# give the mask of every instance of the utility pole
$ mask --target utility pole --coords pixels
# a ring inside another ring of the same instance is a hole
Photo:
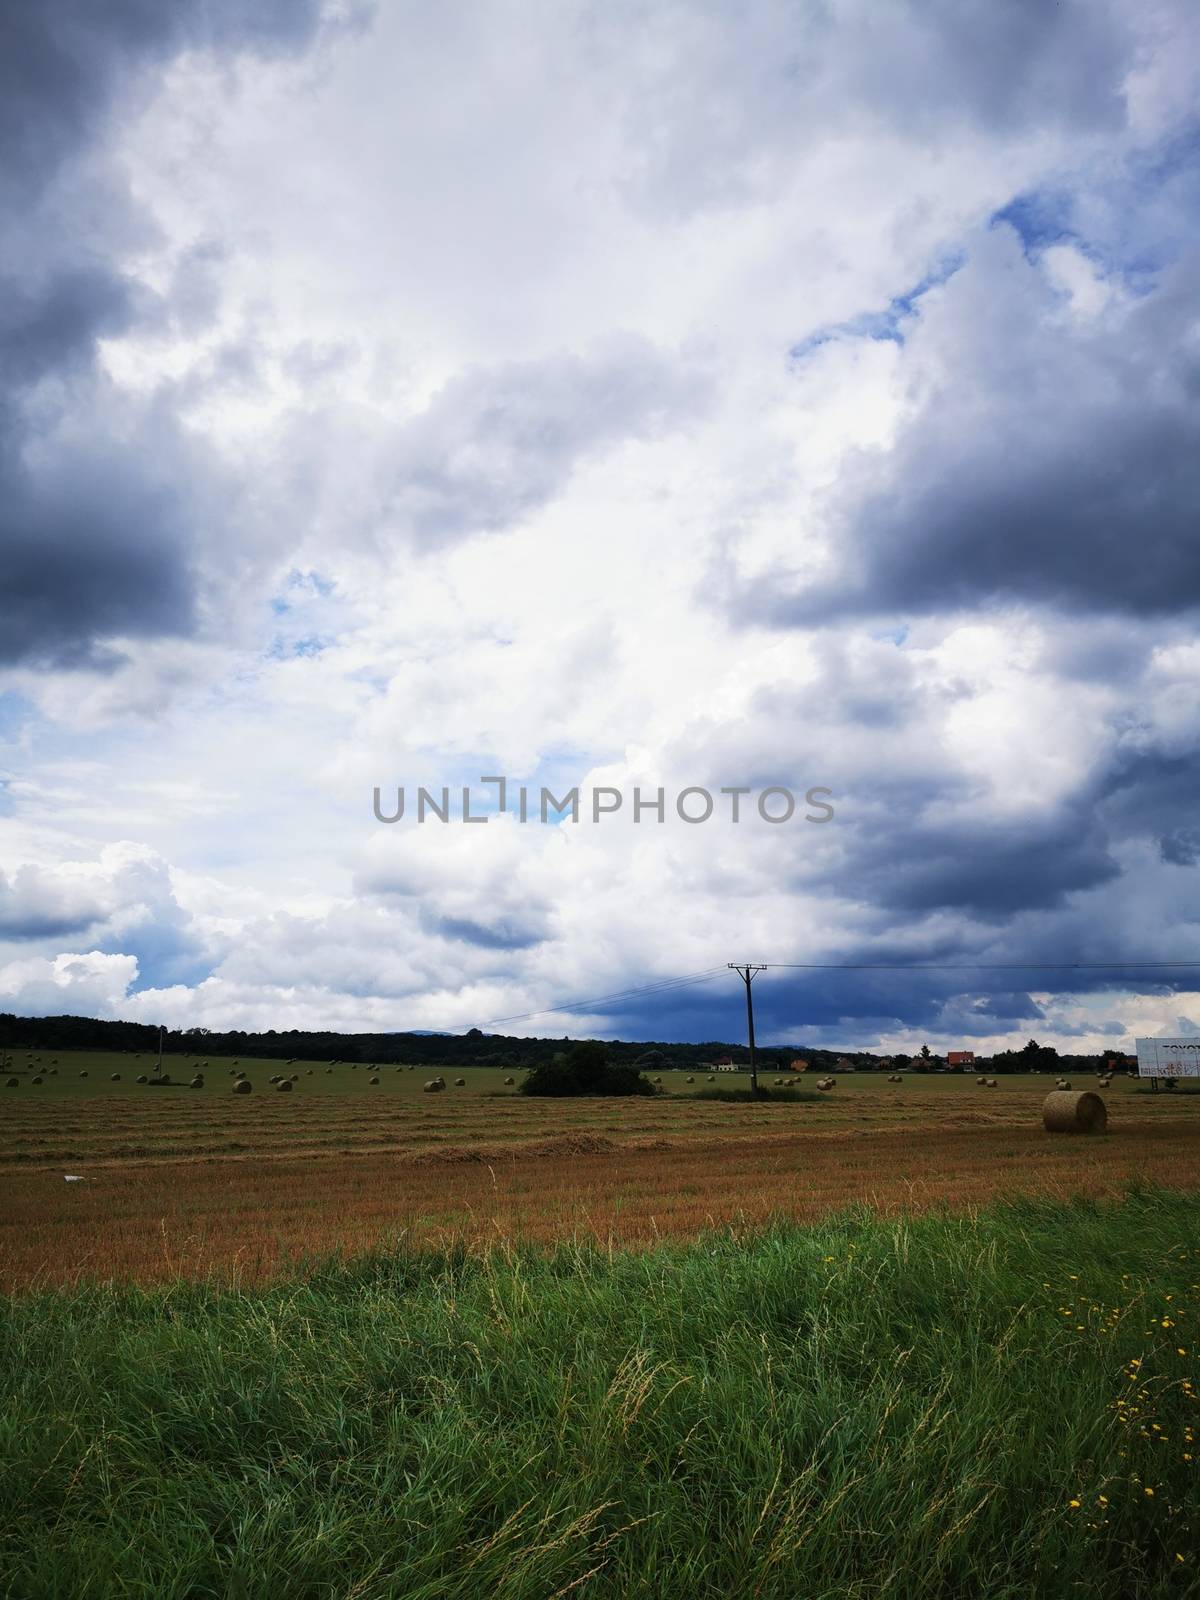
[[[752,983],[754,975],[767,968],[762,965],[728,963],[729,968],[737,972],[743,979],[746,991],[748,1042],[750,1060],[751,1092],[756,1095],[758,1091],[752,996]]]

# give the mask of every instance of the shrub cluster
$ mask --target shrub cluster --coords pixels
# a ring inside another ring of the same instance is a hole
[[[618,1066],[610,1063],[606,1047],[601,1042],[589,1041],[577,1044],[560,1059],[541,1063],[532,1069],[518,1089],[522,1094],[542,1097],[651,1095],[656,1092],[649,1080],[633,1066]]]

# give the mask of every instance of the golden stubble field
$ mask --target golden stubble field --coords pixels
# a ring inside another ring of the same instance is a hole
[[[1050,1137],[1041,1130],[1040,1103],[1054,1081],[1045,1075],[1002,1079],[994,1090],[977,1087],[973,1076],[912,1076],[895,1086],[876,1073],[841,1077],[828,1097],[805,1090],[795,1104],[743,1105],[690,1098],[708,1085],[666,1072],[663,1095],[653,1100],[527,1101],[493,1069],[446,1069],[447,1091],[426,1096],[420,1087],[432,1071],[294,1062],[294,1091],[279,1094],[267,1082],[285,1063],[241,1061],[255,1087],[247,1097],[231,1094],[230,1061],[209,1060],[203,1090],[187,1088],[190,1063],[167,1060],[179,1088],[136,1085],[152,1058],[48,1051],[31,1062],[16,1052],[20,1088],[0,1090],[0,1284],[10,1291],[92,1277],[149,1280],[210,1274],[254,1282],[307,1256],[360,1251],[397,1237],[433,1245],[459,1239],[473,1248],[503,1241],[589,1236],[620,1247],[720,1226],[755,1226],[778,1216],[807,1220],[860,1200],[885,1211],[978,1204],[1004,1192],[1111,1195],[1135,1180],[1200,1189],[1200,1094],[1147,1094],[1123,1078],[1104,1091],[1111,1131],[1103,1138]],[[1076,1089],[1095,1085],[1075,1074]]]

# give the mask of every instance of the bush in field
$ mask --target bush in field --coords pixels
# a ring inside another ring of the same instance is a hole
[[[536,1065],[520,1085],[519,1092],[526,1095],[542,1097],[653,1095],[654,1086],[633,1066],[615,1066],[609,1063],[607,1047],[600,1042],[590,1041],[577,1044],[560,1059]]]

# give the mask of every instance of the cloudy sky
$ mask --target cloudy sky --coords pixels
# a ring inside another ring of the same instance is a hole
[[[214,1027],[465,1028],[512,1016],[502,1031],[691,1039],[740,1038],[743,997],[726,961],[844,964],[764,974],[755,987],[761,1038],[828,1044],[1090,1047],[1200,1027],[1200,970],[1132,965],[1200,960],[1200,21],[1190,0],[750,0],[451,0],[445,5],[44,0],[5,8],[0,38],[0,1008]],[[486,774],[555,790],[610,785],[627,796],[622,813],[593,822],[415,823],[415,785],[460,787]],[[632,787],[828,787],[836,815],[827,823],[630,818]],[[712,969],[707,982],[526,1017]],[[402,823],[374,820],[373,786],[411,800]]]

